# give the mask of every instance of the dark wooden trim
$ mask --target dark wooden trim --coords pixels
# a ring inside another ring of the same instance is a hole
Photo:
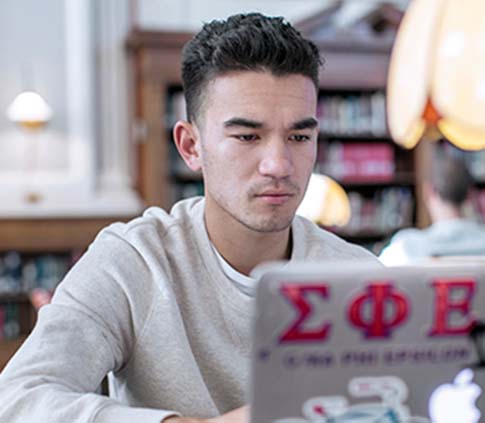
[[[339,0],[333,4],[323,8],[322,10],[318,12],[313,15],[296,22],[294,26],[304,35],[306,36],[311,33],[315,29],[320,28],[322,23],[327,17],[335,12],[342,7],[343,1]]]
[[[128,50],[137,50],[141,48],[155,48],[159,49],[174,48],[180,48],[193,37],[194,34],[189,32],[152,31],[136,29],[135,27],[129,34],[126,41],[126,46]]]
[[[14,294],[12,293],[0,292],[0,305],[7,303],[31,303],[30,299],[27,293],[20,293]]]
[[[388,55],[391,51],[394,40],[387,37],[382,38],[369,36],[363,38],[360,34],[356,35],[350,31],[346,34],[340,34],[326,35],[320,39],[316,34],[324,25],[328,25],[328,21],[330,17],[343,7],[343,1],[339,0],[314,15],[295,24],[302,34],[312,39],[319,49],[324,52],[334,52],[345,53],[349,52],[368,53],[380,53]],[[389,25],[397,30],[404,13],[394,5],[385,3],[380,5],[366,15],[363,16],[354,23],[365,21],[370,21],[378,19],[385,20]]]
[[[328,40],[314,40],[314,42],[321,52],[335,52],[341,54],[355,53],[362,54],[366,54],[371,53],[387,55],[391,53],[393,45],[393,40],[386,39],[382,40],[375,40],[370,38],[357,40],[350,37],[348,39]]]
[[[77,219],[65,218],[21,219],[17,218],[0,220],[0,251],[17,250],[25,252],[59,252],[71,250],[85,249],[92,242],[99,231],[106,226],[115,221],[128,221],[131,217],[125,217]]]
[[[0,340],[0,371],[2,370],[10,359],[15,353],[25,340],[27,336],[22,336],[18,338],[11,340]]]

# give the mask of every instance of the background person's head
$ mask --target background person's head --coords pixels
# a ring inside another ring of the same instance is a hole
[[[473,184],[473,180],[463,160],[444,154],[437,154],[431,164],[429,174],[427,178],[425,193],[425,199],[431,218],[433,222],[459,217],[463,216],[463,206],[468,198],[469,192]]]
[[[243,227],[263,233],[284,231],[289,227],[304,193],[315,162],[318,133],[316,111],[320,60],[317,48],[281,18],[272,18],[257,14],[231,16],[225,21],[214,21],[206,25],[184,48],[182,70],[189,122],[178,122],[174,129],[174,136],[179,152],[192,170],[202,169],[206,200],[206,220],[217,219],[219,225]]]

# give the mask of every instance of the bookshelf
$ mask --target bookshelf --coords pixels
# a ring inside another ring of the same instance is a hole
[[[132,125],[133,125],[133,140],[137,147],[138,171],[136,186],[147,206],[160,206],[168,210],[173,202],[173,192],[174,188],[170,173],[170,147],[171,139],[170,128],[167,124],[168,107],[170,95],[181,87],[180,69],[181,65],[181,50],[184,44],[192,38],[192,33],[182,32],[163,32],[134,29],[130,34],[126,43],[132,80],[131,90],[134,101]]]
[[[321,132],[319,137],[318,156],[315,170],[335,177],[346,189],[356,210],[355,217],[348,227],[341,229],[330,228],[349,240],[368,246],[381,244],[399,228],[411,225],[421,227],[427,224],[427,215],[423,205],[421,181],[428,157],[427,148],[420,145],[412,151],[405,151],[393,143],[387,131],[385,112],[385,95],[388,65],[393,41],[402,12],[388,5],[380,5],[345,31],[332,27],[332,15],[338,12],[338,4],[297,25],[302,32],[316,43],[325,60],[320,79],[318,114]],[[136,29],[131,32],[126,43],[133,74],[133,96],[136,100],[133,122],[135,127],[145,129],[137,132],[140,171],[138,179],[140,191],[149,204],[169,208],[178,199],[202,192],[201,176],[188,170],[176,152],[171,133],[174,122],[183,116],[184,110],[180,71],[182,46],[192,37],[191,33],[157,32]],[[361,159],[361,151],[365,152],[366,160]]]
[[[315,170],[332,177],[342,185],[349,195],[352,213],[351,221],[343,228],[329,228],[345,238],[357,243],[369,245],[384,239],[401,228],[413,225],[415,221],[414,204],[414,170],[413,153],[402,149],[393,143],[387,130],[386,115],[385,92],[383,88],[345,89],[326,89],[320,91],[317,115],[320,125],[318,157]]]
[[[0,371],[23,342],[35,324],[37,313],[31,301],[31,294],[36,287],[51,292],[101,229],[114,221],[128,221],[130,216],[120,217],[70,218],[0,218]]]

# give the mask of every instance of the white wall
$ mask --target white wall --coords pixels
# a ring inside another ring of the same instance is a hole
[[[135,21],[139,27],[146,29],[177,30],[197,31],[204,22],[225,18],[231,14],[255,11],[272,16],[283,16],[293,24],[322,10],[338,0],[131,0],[136,14]],[[368,8],[380,3],[394,3],[401,6],[406,5],[410,0],[346,0],[343,21],[347,18],[352,19],[361,9],[364,13]]]
[[[293,22],[313,14],[328,5],[333,0],[135,0],[137,14],[136,21],[141,28],[150,29],[183,30],[195,31],[200,28],[202,23],[216,19],[220,19],[236,13],[255,11],[270,15],[282,16]]]
[[[67,129],[66,112],[67,108],[66,85],[66,52],[65,45],[64,4],[63,0],[52,0],[45,2],[33,0],[1,0],[0,5],[0,73],[0,170],[12,170],[21,166],[23,137],[6,117],[5,111],[16,95],[26,89],[35,89],[43,96],[56,112],[50,126],[51,132],[58,135],[49,138],[43,144],[49,146],[51,140],[57,146],[45,149],[54,153],[46,156],[43,147],[41,163],[59,169],[64,168],[67,161],[67,150],[61,140]]]
[[[1,0],[0,5],[0,118],[0,216],[99,215],[130,214],[139,210],[139,203],[131,188],[127,152],[128,132],[126,112],[126,80],[123,43],[128,31],[128,0],[102,0],[102,5],[95,0]],[[34,89],[42,95],[54,111],[54,117],[46,129],[35,134],[23,131],[5,118],[5,111],[15,96],[24,89]],[[34,191],[42,200],[36,203],[25,202],[26,196]],[[118,120],[110,118],[112,114],[119,116]],[[106,69],[110,69],[114,74],[107,75]]]

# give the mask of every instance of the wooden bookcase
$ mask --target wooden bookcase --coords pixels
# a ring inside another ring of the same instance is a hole
[[[385,108],[385,91],[382,87],[364,88],[347,87],[338,89],[331,87],[321,89],[317,115],[320,122],[320,134],[318,156],[315,171],[332,177],[340,183],[349,195],[352,211],[351,221],[344,228],[329,228],[349,240],[366,245],[370,245],[387,237],[393,232],[403,227],[414,225],[415,219],[414,189],[415,185],[413,152],[401,149],[391,139],[386,125]]]
[[[82,253],[94,239],[96,235],[101,229],[114,221],[129,221],[130,216],[123,217],[83,218],[54,218],[22,219],[18,218],[0,219],[0,257],[10,252],[15,252],[24,257],[34,258],[48,254],[54,256],[58,255],[63,256]],[[9,307],[15,311],[20,332],[17,338],[0,340],[0,371],[26,338],[35,324],[37,314],[31,303],[28,292],[18,292],[14,293],[0,292],[0,307]]]
[[[127,50],[131,59],[133,82],[133,96],[136,100],[134,123],[138,130],[139,162],[139,188],[148,203],[168,208],[181,196],[173,193],[181,186],[190,188],[185,192],[195,192],[192,186],[200,181],[200,176],[183,171],[174,149],[171,133],[173,119],[174,97],[180,97],[181,85],[180,67],[182,46],[193,36],[189,33],[160,32],[133,30],[127,41]],[[325,61],[320,77],[320,100],[327,97],[343,98],[379,95],[385,99],[388,65],[395,33],[403,13],[391,7],[383,5],[355,24],[355,28],[343,34],[328,29],[331,16],[338,8],[331,8],[297,25],[302,32],[316,43]],[[328,150],[338,142],[343,145],[369,143],[386,145],[392,151],[394,168],[392,178],[387,180],[343,181],[344,189],[366,198],[378,198],[384,190],[407,190],[409,194],[409,218],[399,224],[381,229],[341,230],[340,234],[351,241],[366,244],[385,241],[390,235],[402,226],[425,226],[429,220],[421,198],[422,192],[420,183],[428,155],[427,148],[423,142],[413,151],[405,151],[393,143],[386,130],[376,134],[368,130],[352,133],[332,133],[322,128],[319,143],[319,156],[324,157]],[[383,113],[381,127],[386,128],[386,119]],[[174,108],[181,109],[180,105]]]
[[[134,30],[130,35],[127,41],[127,45],[133,78],[134,118],[133,124],[138,151],[138,176],[137,187],[148,206],[153,205],[169,208],[172,203],[170,173],[169,163],[171,135],[167,123],[167,107],[169,100],[170,89],[181,86],[180,68],[181,64],[181,50],[184,44],[192,37],[192,33],[162,33],[158,32]]]

